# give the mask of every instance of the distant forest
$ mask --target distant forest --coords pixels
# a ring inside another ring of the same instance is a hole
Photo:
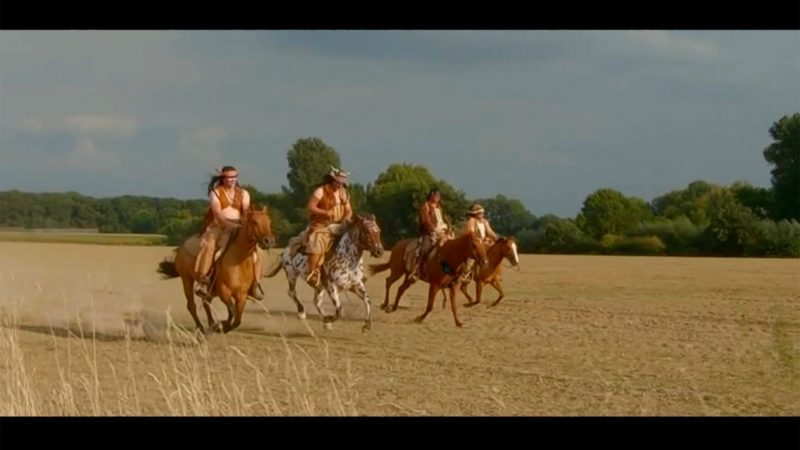
[[[381,227],[384,244],[389,247],[397,240],[417,235],[417,208],[430,188],[436,185],[441,190],[443,207],[455,225],[461,227],[471,202],[482,203],[492,226],[499,234],[516,236],[521,253],[752,256],[800,257],[800,113],[780,118],[769,130],[774,142],[761,151],[771,170],[772,184],[771,188],[759,188],[741,180],[725,187],[701,179],[648,201],[612,189],[601,188],[587,195],[580,212],[573,218],[563,218],[551,214],[537,216],[516,199],[499,194],[491,198],[471,199],[447,181],[435,177],[425,166],[405,163],[391,165],[367,186],[356,183],[349,186],[354,211],[375,213]],[[191,234],[199,232],[209,202],[205,199],[191,200],[137,196],[94,198],[75,193],[29,193],[12,190],[0,192],[0,227],[36,229],[43,228],[76,228],[97,229],[102,233],[156,233],[166,235],[169,244],[176,245]],[[339,153],[319,138],[305,138],[297,140],[287,154],[289,166],[288,183],[279,193],[264,193],[245,183],[255,205],[268,207],[279,242],[282,246],[308,224],[305,208],[311,186],[321,181],[331,166],[342,167]]]

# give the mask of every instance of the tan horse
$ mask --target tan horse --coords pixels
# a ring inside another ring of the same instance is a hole
[[[421,323],[432,309],[434,300],[439,291],[446,287],[450,289],[451,308],[456,327],[460,327],[464,324],[459,321],[455,302],[456,286],[456,269],[471,256],[481,268],[487,264],[486,247],[480,240],[470,234],[465,234],[457,238],[447,241],[440,247],[432,251],[430,257],[425,261],[427,278],[422,280],[429,284],[427,308],[424,313],[416,318],[416,322]],[[413,282],[408,279],[409,274],[404,260],[405,248],[417,239],[406,239],[395,243],[388,263],[369,265],[370,273],[375,274],[391,268],[390,276],[386,281],[386,294],[384,302],[380,307],[387,312],[392,312],[396,310],[402,295]],[[404,274],[406,278],[398,289],[394,303],[390,309],[388,308],[389,292],[390,286]]]
[[[276,242],[271,230],[271,222],[265,206],[261,211],[251,209],[246,212],[241,226],[230,239],[228,247],[214,264],[213,280],[207,297],[203,298],[203,306],[208,319],[209,329],[219,330],[219,324],[214,322],[210,306],[211,300],[217,296],[225,303],[229,314],[226,322],[222,324],[222,331],[227,332],[239,326],[250,287],[255,283],[253,254],[257,245],[263,248],[269,248]],[[157,272],[162,273],[165,278],[181,277],[185,296],[187,300],[187,307],[198,329],[204,330],[197,314],[193,286],[197,280],[194,272],[196,253],[189,250],[187,244],[193,237],[184,242],[176,251],[174,261],[165,260],[160,263]]]
[[[495,288],[498,292],[499,296],[490,306],[496,306],[504,296],[504,292],[500,283],[502,279],[502,267],[501,263],[505,258],[516,268],[519,264],[519,258],[517,250],[517,245],[514,237],[499,238],[487,251],[488,264],[475,272],[473,278],[476,288],[476,297],[474,301],[467,291],[467,287],[471,284],[460,277],[458,283],[468,302],[463,305],[469,307],[479,304],[481,300],[482,289],[484,284],[489,284]],[[443,301],[442,306],[444,308],[446,304],[446,296]]]

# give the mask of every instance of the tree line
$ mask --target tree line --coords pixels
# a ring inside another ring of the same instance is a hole
[[[647,201],[610,188],[601,188],[589,194],[576,217],[564,218],[549,214],[538,217],[516,199],[499,194],[489,198],[472,199],[447,181],[436,177],[423,165],[405,163],[391,164],[368,185],[356,183],[349,186],[354,211],[375,213],[383,233],[384,242],[388,247],[398,240],[417,235],[417,210],[429,189],[435,186],[441,190],[443,206],[455,226],[461,228],[471,202],[482,203],[494,229],[500,234],[516,236],[521,252],[549,253],[752,256],[800,257],[800,113],[780,118],[768,131],[774,140],[762,153],[771,170],[771,188],[760,188],[743,181],[724,186],[700,180]],[[207,206],[207,199],[185,200],[128,195],[108,198],[94,198],[75,193],[29,193],[12,190],[0,192],[0,226],[26,228],[95,228],[104,233],[156,233],[166,235],[169,244],[176,245],[191,234],[199,232]],[[283,245],[307,225],[306,203],[312,186],[320,182],[331,166],[342,167],[337,151],[319,138],[304,138],[296,141],[288,153],[288,184],[277,193],[264,193],[245,183],[254,204],[268,206],[279,244]]]

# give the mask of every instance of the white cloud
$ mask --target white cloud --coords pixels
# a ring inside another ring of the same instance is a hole
[[[43,133],[46,129],[46,127],[43,119],[39,117],[29,116],[21,118],[17,122],[16,129],[22,132],[27,133],[38,134]]]
[[[102,115],[72,115],[65,118],[65,122],[68,128],[79,131],[81,134],[98,135],[105,135],[119,137],[131,137],[135,132],[137,127],[137,123],[136,119],[126,116]]]
[[[202,127],[193,131],[183,133],[179,139],[179,144],[181,152],[190,159],[210,167],[216,167],[220,165],[222,161],[222,156],[219,149],[219,145],[225,137],[225,131],[219,127],[207,126],[209,127]]]
[[[118,156],[111,152],[103,152],[98,149],[93,139],[85,136],[81,136],[76,139],[73,149],[65,155],[58,155],[50,159],[51,166],[62,167],[66,166],[89,171],[102,170],[117,167],[121,164]]]
[[[712,42],[686,36],[680,36],[673,32],[662,30],[636,30],[634,31],[624,31],[625,35],[630,39],[634,41],[637,46],[645,50],[657,52],[655,56],[667,57],[712,58],[718,57],[719,52],[718,47]]]

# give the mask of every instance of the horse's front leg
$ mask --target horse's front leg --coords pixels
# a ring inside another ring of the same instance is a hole
[[[371,328],[372,319],[371,308],[371,303],[363,282],[351,286],[350,290],[358,296],[363,302],[365,307],[366,313],[366,318],[365,323],[362,328],[362,332],[365,332]]]
[[[304,307],[300,301],[297,296],[296,286],[297,278],[296,272],[292,272],[290,276],[287,272],[287,275],[289,286],[288,294],[295,304],[298,312],[298,317],[301,321],[306,319],[306,315]]]
[[[497,299],[492,303],[491,302],[490,307],[494,307],[495,306],[504,298],[505,294],[499,279],[494,279],[491,283],[492,286],[498,291],[499,295]]]
[[[194,282],[192,278],[188,277],[184,277],[182,281],[184,292],[187,302],[187,308],[193,319],[198,330],[203,331],[203,328],[198,316],[194,299],[195,294],[193,290],[193,286]]]
[[[429,286],[428,296],[428,300],[426,308],[422,315],[415,318],[415,322],[422,323],[427,316],[433,308],[433,306],[436,295],[440,289],[440,287],[436,282],[431,282]]]
[[[247,290],[242,292],[238,292],[234,295],[235,303],[234,319],[229,328],[226,332],[234,329],[240,326],[248,295]]]
[[[222,331],[226,333],[233,328],[233,322],[236,316],[233,300],[234,301],[232,293],[226,290],[223,292],[219,293],[219,298],[222,300],[226,307],[228,312],[228,317],[226,321],[222,324]]]
[[[326,290],[331,300],[335,307],[335,311],[333,321],[339,320],[342,314],[342,305],[338,293],[339,290],[337,285],[331,280],[326,286]]]
[[[455,323],[456,327],[462,327],[463,323],[459,321],[457,313],[457,308],[455,299],[457,290],[455,285],[451,285],[448,289],[450,294],[450,303],[453,316]]]
[[[322,286],[315,287],[314,296],[314,303],[319,315],[325,329],[329,330],[332,329],[332,323],[334,320],[332,316],[326,316],[322,309],[323,295],[324,291]]]

